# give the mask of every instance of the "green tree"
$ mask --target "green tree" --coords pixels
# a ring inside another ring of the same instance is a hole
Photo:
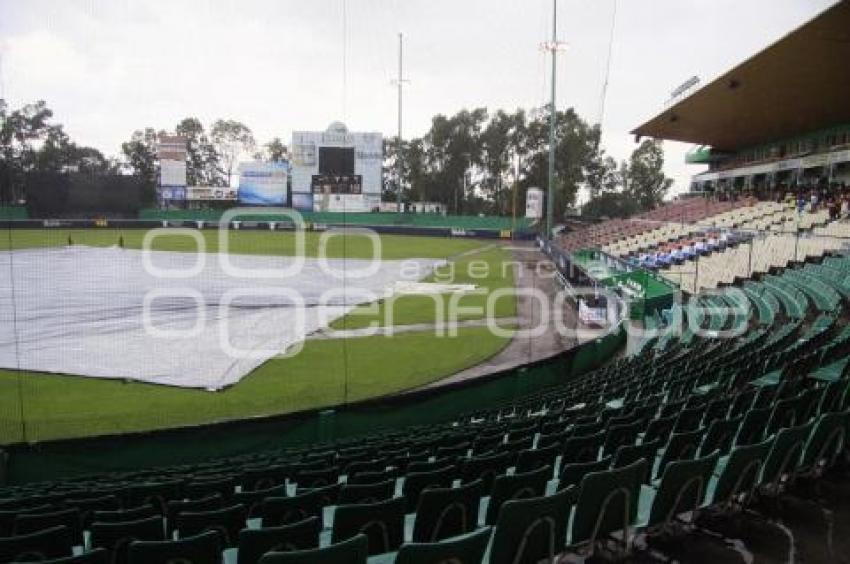
[[[274,137],[273,139],[264,145],[264,148],[266,156],[266,160],[270,162],[285,162],[289,159],[288,147],[283,143],[279,137]]]
[[[127,165],[134,175],[138,177],[142,185],[143,195],[143,200],[146,204],[154,201],[157,186],[159,179],[159,162],[157,157],[156,146],[158,135],[154,128],[146,128],[142,130],[138,130],[133,133],[130,140],[122,144],[122,151]]]
[[[623,177],[625,192],[634,198],[641,211],[650,210],[661,204],[667,192],[673,183],[672,179],[665,176],[663,169],[664,159],[662,144],[660,140],[646,140],[632,153],[628,165],[623,164],[621,173]]]
[[[233,120],[226,120],[218,119],[211,128],[211,139],[219,159],[220,165],[219,169],[226,178],[226,185],[231,186],[233,171],[242,153],[252,153],[256,145],[252,130],[243,123]]]
[[[5,100],[0,99],[0,203],[14,203],[24,199],[24,176],[37,167],[37,153],[35,146],[46,139],[49,133],[55,126],[49,123],[53,113],[42,100],[11,110]],[[58,133],[53,131],[54,139]]]
[[[186,168],[187,184],[194,186],[219,186],[224,185],[225,181],[220,169],[218,155],[201,122],[196,117],[186,117],[175,127],[175,133],[187,139],[187,157]]]

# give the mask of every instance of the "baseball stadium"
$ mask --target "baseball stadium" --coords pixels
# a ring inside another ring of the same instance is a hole
[[[710,81],[684,84],[663,107],[635,107],[629,136],[636,148],[631,161],[609,166],[619,188],[593,188],[604,130],[556,106],[557,30],[543,48],[552,65],[551,104],[517,121],[500,110],[473,126],[477,110],[435,116],[428,134],[405,142],[402,135],[402,35],[398,35],[398,134],[354,130],[335,120],[255,148],[241,124],[219,121],[207,132],[185,120],[170,131],[138,131],[123,146],[124,164],[96,170],[92,149],[73,144],[43,104],[14,109],[0,97],[0,563],[68,564],[295,564],[299,563],[506,564],[547,562],[846,563],[850,540],[850,0],[839,0],[758,47]],[[649,180],[643,149],[664,155],[661,142],[686,143],[690,180],[676,195],[666,192],[673,181]],[[523,129],[525,152],[509,148]],[[554,28],[561,2],[548,3]],[[588,204],[563,198],[588,191]],[[668,81],[662,63],[651,72]]]

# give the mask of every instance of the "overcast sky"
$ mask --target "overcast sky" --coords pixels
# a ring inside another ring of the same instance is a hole
[[[404,138],[423,135],[433,115],[481,105],[491,109],[541,106],[549,97],[549,66],[538,46],[551,35],[551,0],[319,0],[306,1],[44,0],[0,0],[0,92],[13,106],[44,98],[74,140],[115,156],[132,131],[147,126],[170,130],[182,117],[197,116],[207,126],[218,117],[241,120],[252,128],[259,143],[278,135],[288,143],[292,129],[321,130],[334,120],[344,120],[352,130],[378,131],[394,136],[397,126],[396,92],[391,83],[397,74],[398,32],[403,32],[405,57]],[[675,87],[696,74],[705,82],[752,55],[834,3],[834,0],[618,0],[608,87],[603,116],[602,95],[615,0],[558,0],[558,36],[569,48],[558,56],[557,107],[574,107],[589,122],[603,121],[603,146],[618,159],[626,158],[636,145],[627,132],[658,112]],[[665,143],[667,173],[675,178],[677,192],[687,188],[689,176],[698,170],[683,163],[688,144]]]

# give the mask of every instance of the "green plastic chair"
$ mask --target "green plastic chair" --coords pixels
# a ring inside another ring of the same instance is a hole
[[[78,555],[61,558],[45,560],[41,560],[39,564],[110,564],[109,553],[106,549],[95,549],[95,550]],[[16,562],[12,564],[25,564],[22,562]]]
[[[321,517],[323,507],[330,504],[331,496],[335,502],[342,485],[338,484],[324,488],[319,488],[288,497],[273,497],[265,499],[261,508],[262,526],[265,527],[286,525],[299,522],[310,517]]]
[[[436,543],[404,543],[395,557],[394,564],[430,564],[439,563],[462,564],[481,564],[489,542],[492,531],[492,527],[486,527],[464,535],[449,538]]]
[[[443,488],[450,487],[457,472],[453,465],[435,470],[423,472],[410,472],[405,477],[402,488],[402,493],[403,497],[406,501],[406,509],[409,513],[415,511],[420,494],[425,488],[432,487]]]
[[[368,539],[366,535],[360,534],[349,539],[326,547],[300,551],[282,552],[271,552],[266,554],[260,559],[259,564],[366,564],[368,556]]]
[[[801,466],[801,473],[816,477],[821,475],[825,469],[832,465],[844,446],[846,430],[844,424],[846,412],[836,413],[832,412],[819,416],[815,421],[814,426],[803,451]]]
[[[475,456],[462,462],[460,477],[464,483],[481,479],[485,491],[490,491],[494,480],[497,476],[505,473],[511,464],[512,454],[507,452],[487,455]]]
[[[390,499],[394,496],[395,488],[395,480],[387,480],[371,484],[359,484],[343,485],[340,491],[338,503],[342,505],[351,504],[374,503]]]
[[[243,529],[239,534],[239,538],[237,564],[256,564],[264,553],[271,552],[280,552],[318,548],[322,526],[321,518],[311,517],[300,522],[284,526],[255,529]]]
[[[477,525],[480,500],[483,493],[483,485],[480,480],[454,488],[430,488],[423,491],[420,495],[412,535],[413,543],[433,543],[446,538],[455,537],[473,531]]]
[[[762,466],[767,457],[773,442],[773,436],[763,442],[751,445],[734,446],[727,460],[720,459],[716,473],[716,477],[712,478],[706,493],[706,505],[724,508],[743,508],[750,499],[755,489],[758,485]]]
[[[488,503],[485,524],[490,525],[495,524],[502,504],[509,500],[543,496],[546,486],[552,474],[552,468],[547,466],[530,472],[505,475],[499,476],[495,479]]]
[[[562,490],[574,486],[578,487],[586,475],[593,472],[600,472],[610,469],[612,464],[612,457],[609,456],[597,461],[580,463],[565,464],[561,469],[558,486],[558,490]]]
[[[643,483],[649,483],[651,476],[651,470],[659,450],[662,446],[660,439],[647,443],[642,443],[638,445],[625,445],[618,448],[611,465],[614,469],[630,465],[639,460],[644,459],[648,462],[646,474],[642,480]]]
[[[655,478],[659,478],[662,475],[667,464],[676,460],[682,460],[693,459],[697,455],[705,433],[705,428],[701,428],[696,430],[679,433],[673,433],[668,440],[658,464],[655,474]]]
[[[38,561],[50,558],[72,556],[73,532],[67,527],[61,525],[33,533],[0,538],[0,562],[27,561]]]
[[[721,455],[727,455],[731,449],[736,436],[743,420],[743,416],[726,419],[717,419],[710,424],[700,447],[698,456],[705,456],[719,450]]]
[[[678,516],[684,513],[698,510],[701,506],[714,469],[720,456],[717,451],[705,457],[692,460],[682,460],[670,462],[665,469],[657,490],[650,488],[645,488],[641,491],[642,496],[647,495],[653,499],[647,515],[641,515],[639,519],[640,525],[648,529],[656,529],[663,528],[672,522]]]
[[[183,564],[209,564],[221,561],[222,541],[220,534],[215,531],[209,531],[198,535],[178,540],[162,541],[135,541],[130,543],[128,551],[128,564],[172,564],[176,562]]]
[[[209,531],[214,531],[219,534],[225,547],[235,547],[238,541],[239,532],[246,526],[247,512],[244,506],[240,505],[215,510],[194,512],[186,511],[178,514],[176,528],[180,538],[195,537]]]
[[[165,540],[162,518],[155,516],[135,521],[110,523],[101,523],[96,521],[92,524],[90,532],[90,547],[95,548],[105,548],[111,552],[113,564],[122,564],[127,561],[127,552],[130,543],[136,541],[161,541]]]
[[[366,535],[368,540],[368,551],[369,555],[381,554],[394,551],[401,545],[404,539],[405,499],[400,497],[386,501],[372,504],[341,505],[336,508],[334,515],[332,534],[332,542],[337,543],[343,540],[362,534]]]
[[[779,430],[775,437],[770,451],[765,459],[760,480],[760,491],[765,494],[777,495],[783,491],[788,483],[793,482],[794,477],[799,470],[802,452],[807,440],[811,433],[812,423]]]
[[[565,551],[567,529],[571,508],[575,500],[575,488],[568,488],[550,496],[506,501],[501,508],[493,537],[489,560],[489,564],[531,564],[544,560],[554,562],[555,556]]]
[[[597,541],[616,531],[623,531],[623,546],[627,549],[629,527],[636,521],[641,480],[647,471],[648,461],[640,460],[626,467],[588,474],[582,482],[573,517],[570,533],[569,545],[577,549],[587,544],[590,548],[589,552],[592,556]]]
[[[53,527],[60,526],[65,526],[72,530],[74,545],[83,545],[83,532],[81,526],[81,518],[79,510],[75,508],[61,510],[42,513],[34,513],[28,512],[16,516],[13,527],[13,534],[18,535],[30,534]]]

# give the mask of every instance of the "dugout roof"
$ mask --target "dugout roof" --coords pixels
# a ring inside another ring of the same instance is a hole
[[[724,74],[667,108],[657,116],[632,131],[636,135],[709,145],[718,150],[734,151],[799,135],[810,131],[850,122],[850,4],[850,0],[842,0],[811,20]]]

